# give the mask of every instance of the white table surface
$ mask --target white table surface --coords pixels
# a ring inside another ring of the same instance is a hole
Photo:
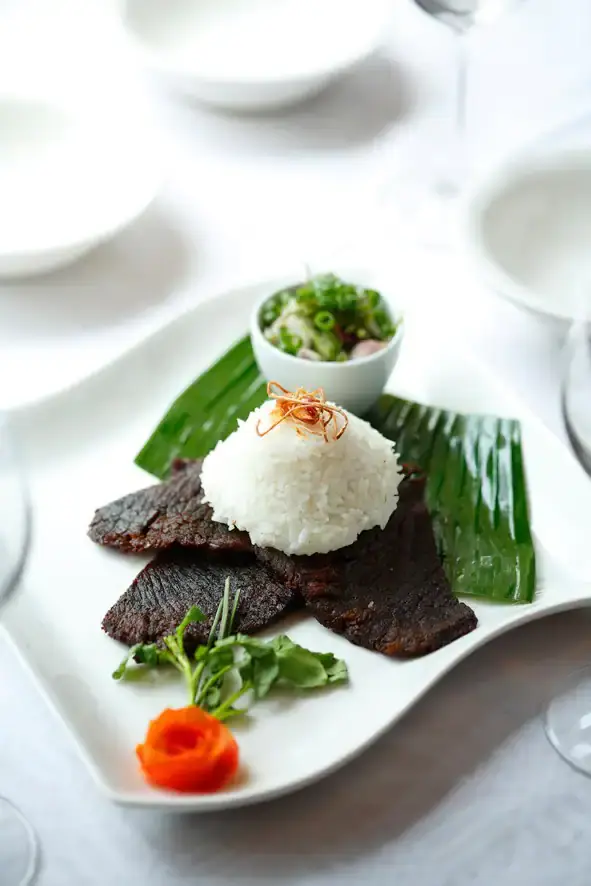
[[[388,260],[388,242],[403,243],[409,286],[428,299],[451,344],[465,338],[556,432],[562,434],[557,403],[560,343],[555,334],[480,289],[457,257],[426,253],[404,240],[405,230],[383,228],[384,216],[371,215],[376,183],[387,170],[428,155],[449,120],[450,37],[403,0],[398,2],[388,51],[312,103],[289,114],[258,119],[222,117],[145,87],[90,2],[0,2],[0,50],[5,77],[37,77],[56,88],[79,88],[85,99],[109,103],[115,119],[130,99],[157,122],[166,161],[166,179],[155,207],[135,227],[76,267],[34,284],[0,287],[0,379],[18,376],[30,395],[40,375],[55,365],[82,372],[88,361],[189,304],[242,279],[269,275],[296,260],[319,261],[331,251]],[[588,886],[591,867],[591,783],[568,768],[548,746],[536,717],[539,706],[572,668],[591,660],[591,619],[581,612],[548,619],[499,639],[461,665],[373,749],[340,773],[291,798],[229,815],[178,818],[118,809],[99,796],[60,725],[54,720],[9,648],[0,641],[0,789],[20,805],[39,832],[43,850],[40,886],[119,886],[148,881],[155,886],[200,883],[381,884],[387,879],[409,886],[514,886]],[[471,155],[478,164],[591,105],[591,5],[585,0],[527,0],[518,14],[474,40],[470,106]],[[16,33],[28,41],[35,66],[25,64]],[[33,11],[45,21],[31,29]]]

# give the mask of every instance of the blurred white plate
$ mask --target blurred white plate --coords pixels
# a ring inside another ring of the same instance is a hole
[[[535,604],[515,606],[471,602],[480,622],[477,630],[429,656],[400,662],[355,647],[307,617],[283,627],[294,639],[313,649],[330,650],[348,661],[352,684],[340,690],[279,703],[268,700],[255,707],[251,728],[235,727],[248,777],[230,790],[213,796],[183,796],[149,789],[138,772],[133,748],[145,733],[147,722],[166,706],[182,705],[184,696],[181,684],[118,684],[110,678],[123,650],[100,631],[101,618],[138,572],[138,559],[107,551],[89,542],[85,531],[96,506],[150,481],[133,463],[134,456],[176,395],[248,328],[250,311],[269,286],[265,283],[234,291],[197,307],[87,383],[21,415],[21,429],[30,466],[35,528],[31,557],[21,591],[7,609],[5,625],[40,686],[68,730],[99,786],[116,802],[175,811],[205,811],[258,802],[294,790],[319,779],[357,755],[402,716],[441,677],[475,649],[510,628],[552,612],[590,603],[591,585],[576,584],[562,563],[591,578],[591,552],[588,541],[588,515],[591,510],[591,486],[567,450],[469,355],[449,343],[436,325],[426,326],[422,317],[408,318],[406,338],[390,387],[397,393],[445,407],[510,415],[522,418],[526,466],[530,488],[533,527],[539,542],[539,589]],[[546,551],[559,552],[561,562],[549,557]]]
[[[0,279],[34,275],[56,269],[72,262],[128,225],[145,210],[156,194],[160,170],[144,132],[114,128],[106,116],[29,94],[0,94]]]
[[[559,322],[572,321],[584,308],[587,312],[591,297],[591,258],[589,248],[591,233],[591,147],[565,147],[549,142],[501,163],[476,181],[466,196],[462,229],[464,245],[477,275],[499,295],[510,300],[519,307]]]
[[[173,86],[203,102],[229,109],[256,110],[284,107],[316,94],[336,78],[370,55],[380,43],[392,12],[390,0],[167,0],[124,0],[124,19],[128,32],[150,69],[162,76]]]

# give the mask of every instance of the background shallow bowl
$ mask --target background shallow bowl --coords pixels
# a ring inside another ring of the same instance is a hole
[[[64,106],[50,100],[29,95],[6,95],[0,95],[0,271],[0,279],[33,275],[57,269],[73,261],[129,224],[149,205],[158,190],[157,166],[141,131],[109,125],[109,120],[88,110]]]
[[[400,309],[384,290],[380,290],[392,315],[399,323],[396,333],[384,349],[370,356],[345,363],[320,362],[307,360],[286,354],[268,342],[261,331],[260,322],[260,313],[264,304],[273,293],[270,292],[257,302],[251,316],[251,338],[256,359],[262,373],[267,379],[276,381],[284,387],[292,391],[301,386],[311,391],[319,387],[324,389],[327,399],[358,415],[363,415],[376,401],[382,393],[399,357],[404,333],[404,324]],[[369,285],[367,281],[359,279],[351,281],[361,285]],[[294,281],[293,286],[301,281]]]
[[[380,43],[391,15],[391,4],[386,0],[167,0],[125,0],[123,22],[149,69],[161,76],[172,86],[200,101],[229,110],[255,111],[285,107],[317,94],[333,80],[369,56]]]
[[[499,294],[524,309],[545,317],[561,328],[579,314],[585,290],[591,304],[591,150],[580,148],[563,148],[526,155],[502,163],[473,186],[466,200],[463,231],[468,255],[480,277]]]

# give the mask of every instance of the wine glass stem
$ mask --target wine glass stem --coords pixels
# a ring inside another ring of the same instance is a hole
[[[455,117],[456,133],[456,137],[463,150],[467,124],[467,107],[468,85],[469,62],[465,37],[462,35],[457,35],[456,40],[456,113]]]
[[[469,65],[469,59],[465,36],[461,33],[457,33],[454,40],[455,60],[455,68],[453,128],[449,149],[446,178],[441,182],[439,189],[444,196],[455,196],[460,191],[464,174],[467,121]]]
[[[32,886],[36,876],[38,864],[38,845],[36,835],[30,824],[18,809],[4,797],[0,796],[0,884],[8,886]]]

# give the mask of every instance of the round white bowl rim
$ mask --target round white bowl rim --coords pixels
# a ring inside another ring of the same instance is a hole
[[[154,188],[141,203],[137,203],[116,221],[111,221],[107,224],[94,227],[69,238],[56,241],[48,240],[42,244],[33,244],[29,246],[11,247],[4,249],[0,243],[0,261],[16,260],[23,260],[27,258],[40,257],[61,251],[83,249],[86,245],[90,247],[111,238],[129,225],[145,211],[155,199],[158,188]]]
[[[307,366],[323,367],[325,372],[329,366],[331,371],[352,371],[361,366],[382,361],[399,345],[404,335],[404,316],[401,312],[393,317],[397,323],[396,331],[385,347],[374,353],[367,356],[344,362],[322,360],[318,361],[312,361],[293,355],[287,354],[269,342],[265,337],[259,322],[260,311],[264,305],[275,293],[271,292],[258,300],[251,313],[251,333],[264,348],[278,359],[283,359],[289,364],[303,363]],[[393,306],[388,297],[380,293],[388,305],[391,313]],[[295,283],[291,285],[299,285]]]
[[[17,245],[0,243],[0,261],[20,260],[48,255],[62,251],[81,249],[88,245],[97,244],[113,236],[126,227],[143,213],[155,199],[163,179],[163,172],[155,151],[148,162],[143,163],[144,170],[152,168],[151,174],[145,176],[145,183],[141,190],[141,198],[134,201],[127,201],[124,212],[114,213],[102,224],[84,223],[77,232],[72,231],[71,236],[55,240],[49,234],[46,239],[28,244]],[[44,106],[74,120],[83,120],[94,121],[95,126],[105,118],[104,111],[93,115],[87,108],[83,109],[53,96],[42,95],[35,92],[20,91],[0,91],[0,104],[27,105]],[[139,131],[130,128],[129,132],[138,146],[146,144]],[[146,157],[145,150],[142,156]]]
[[[569,321],[575,319],[573,314],[556,306],[544,304],[530,294],[528,287],[509,274],[494,258],[485,247],[482,232],[482,217],[496,198],[509,191],[518,183],[527,181],[540,173],[566,173],[574,171],[588,171],[591,177],[591,149],[580,146],[574,147],[548,148],[542,146],[537,149],[527,151],[500,162],[475,178],[463,197],[460,224],[462,241],[468,257],[483,280],[495,290],[497,294],[518,306],[527,308],[535,313]]]
[[[389,0],[370,0],[370,5],[375,11],[375,23],[368,38],[349,51],[328,58],[325,63],[289,72],[270,72],[264,76],[245,73],[239,76],[217,72],[213,74],[193,66],[174,61],[175,54],[157,50],[142,38],[124,10],[123,21],[126,32],[148,64],[154,71],[171,78],[190,80],[211,87],[264,89],[270,86],[306,84],[312,81],[335,77],[356,65],[371,55],[379,45],[391,14],[391,5]],[[367,12],[367,1],[360,0],[359,5],[360,16]]]

